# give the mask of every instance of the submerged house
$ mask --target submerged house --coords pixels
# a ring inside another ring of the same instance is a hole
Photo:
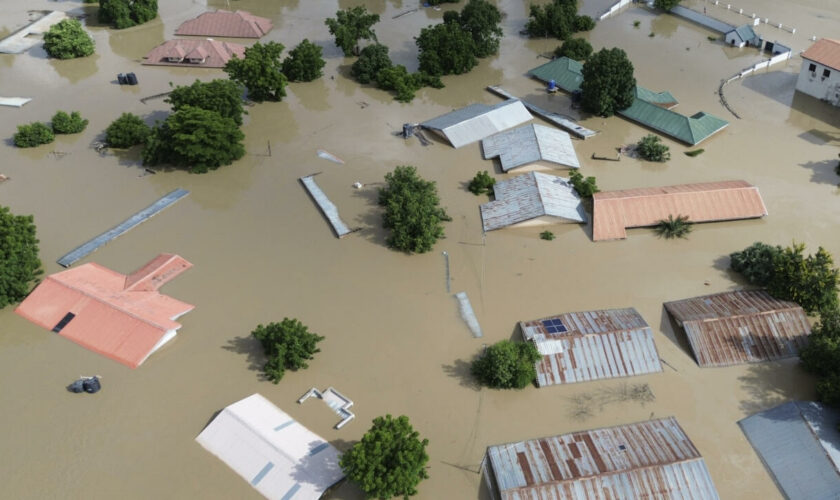
[[[801,54],[803,61],[795,89],[806,94],[831,103],[835,106],[840,106],[840,40],[826,39],[821,39]]]
[[[761,48],[762,44],[762,40],[754,31],[750,25],[745,24],[732,29],[724,34],[725,44],[741,48],[741,47],[747,46]]]
[[[494,186],[495,200],[481,205],[480,211],[484,232],[508,227],[520,227],[564,222],[579,223],[586,223],[588,219],[580,197],[567,179],[536,172],[530,172],[511,179],[499,181]]]
[[[326,490],[345,477],[339,465],[339,453],[337,449],[285,413],[260,394],[254,394],[224,408],[204,429],[195,439],[198,443],[225,463],[265,497],[274,500],[318,500]]]
[[[569,134],[563,131],[537,124],[530,124],[499,133],[482,140],[483,155],[485,159],[500,158],[502,172],[507,172],[515,168],[523,170],[532,170],[554,168],[563,168],[578,169],[580,165]]]
[[[726,181],[722,182],[688,184],[671,186],[600,192],[593,194],[593,241],[623,239],[627,237],[626,228],[651,227],[670,216],[687,216],[692,223],[735,220],[767,216],[767,210],[759,193],[758,188],[744,181]]]
[[[776,299],[763,290],[742,290],[692,298],[665,303],[664,307],[685,331],[697,362],[701,367],[722,366],[773,360],[797,356],[799,350],[806,345],[811,329],[803,309],[795,303]]]
[[[660,372],[662,368],[651,328],[634,308],[567,313],[518,323],[524,340],[533,342],[543,357],[536,363],[537,381],[538,386],[580,382],[609,378],[631,376]]]
[[[507,100],[495,105],[475,104],[450,112],[433,119],[420,123],[421,126],[438,134],[447,140],[453,147],[458,148],[478,141],[531,120],[533,118],[520,100]]]
[[[243,45],[209,39],[201,40],[176,39],[167,41],[155,48],[146,55],[142,64],[147,65],[200,67],[207,68],[223,68],[232,57],[244,58],[245,49]]]
[[[610,499],[715,500],[719,497],[703,458],[673,416],[636,423],[488,447],[485,472],[493,498],[504,500],[545,499],[581,500]]]
[[[193,19],[188,20],[181,24],[175,32],[176,35],[189,36],[199,36],[241,38],[260,38],[268,33],[272,28],[272,21],[267,18],[255,16],[248,12],[238,10],[234,12],[223,10],[218,10],[214,12],[206,12]]]
[[[147,357],[173,338],[181,325],[174,320],[192,310],[194,306],[159,293],[160,287],[193,265],[175,254],[161,254],[130,275],[124,275],[94,263],[89,263],[51,275],[45,278],[14,311],[21,316],[86,348],[133,368],[143,363]]]

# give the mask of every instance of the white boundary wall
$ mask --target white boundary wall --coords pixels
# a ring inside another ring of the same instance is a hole
[[[598,17],[598,20],[602,20],[614,14],[619,10],[624,7],[632,3],[635,0],[620,0],[612,6],[606,11]]]

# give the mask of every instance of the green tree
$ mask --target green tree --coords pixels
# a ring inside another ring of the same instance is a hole
[[[224,117],[231,118],[238,125],[242,125],[244,111],[242,95],[243,91],[242,86],[233,81],[224,79],[215,79],[209,82],[202,82],[198,80],[188,86],[177,86],[164,101],[172,105],[172,109],[175,113],[185,106],[190,106],[217,112]]]
[[[242,157],[245,151],[241,142],[245,137],[232,118],[223,117],[217,112],[185,105],[178,111],[168,116],[164,122],[154,128],[142,153],[144,165],[169,164],[186,168],[193,173],[205,173],[220,166],[228,165]]]
[[[257,42],[252,46],[245,49],[244,58],[240,59],[235,56],[228,61],[224,68],[230,79],[242,85],[248,89],[248,97],[257,102],[268,101],[279,101],[286,96],[285,88],[288,82],[287,78],[282,72],[282,63],[280,59],[284,46],[276,42],[270,42],[263,44]]]
[[[472,194],[479,195],[485,193],[490,195],[494,195],[494,186],[497,180],[488,174],[487,170],[477,172],[473,179],[469,182],[468,189]]]
[[[0,206],[0,309],[10,304],[21,301],[29,292],[32,282],[42,273],[38,245],[39,241],[36,237],[36,229],[32,216],[19,216],[12,213],[8,207]]]
[[[801,349],[799,355],[804,368],[810,372],[822,377],[835,373],[840,372],[840,312],[833,310],[822,315],[820,320],[814,327],[805,347]]]
[[[29,124],[16,126],[18,131],[13,138],[14,145],[21,148],[35,147],[44,144],[52,143],[55,138],[52,128],[43,123],[39,122],[34,122]]]
[[[654,6],[658,8],[666,11],[670,11],[673,7],[679,4],[680,0],[654,0]]]
[[[581,198],[591,198],[593,194],[599,192],[596,182],[596,178],[591,176],[585,178],[576,169],[569,172],[569,179],[573,187]]]
[[[423,253],[430,250],[436,241],[444,235],[442,222],[452,220],[440,206],[435,183],[420,178],[417,174],[414,166],[399,166],[393,171],[385,175],[386,187],[379,190],[379,204],[385,207],[385,213],[383,217],[383,226],[391,231],[387,239],[388,246],[401,251]]]
[[[585,61],[593,52],[593,47],[586,39],[580,38],[570,38],[554,51],[554,55],[557,57],[567,57],[574,60],[581,61]]]
[[[595,21],[589,16],[583,15],[579,15],[575,17],[573,24],[574,29],[576,32],[587,31],[594,29],[595,25]]]
[[[290,51],[288,56],[284,60],[282,64],[282,71],[289,80],[307,82],[312,81],[322,76],[322,69],[326,64],[322,56],[323,48],[311,42],[305,38],[299,45]]]
[[[670,160],[670,154],[668,145],[663,144],[660,137],[653,134],[648,134],[639,141],[636,146],[636,150],[641,158],[648,161],[663,162]]]
[[[78,111],[74,111],[69,115],[63,111],[58,111],[52,118],[51,123],[54,133],[59,134],[73,134],[82,132],[86,127],[88,123],[88,119],[83,119]]]
[[[423,28],[416,42],[419,49],[419,67],[421,71],[436,76],[467,73],[478,64],[475,54],[476,50],[475,43],[470,33],[454,22],[446,22]]]
[[[489,387],[507,389],[514,388],[521,389],[534,381],[536,377],[536,370],[535,363],[541,359],[541,355],[532,342],[515,342],[508,340],[503,340],[486,348],[484,354],[472,362],[471,371],[480,383]]]
[[[359,40],[377,40],[375,33],[372,28],[380,19],[378,14],[370,14],[365,7],[357,6],[336,12],[336,18],[327,18],[324,23],[329,27],[329,31],[335,38],[335,44],[343,50],[344,56],[359,55]]]
[[[284,318],[280,323],[273,322],[264,326],[260,324],[251,333],[262,345],[267,361],[264,366],[264,372],[267,378],[276,384],[282,379],[286,369],[295,370],[309,367],[307,361],[314,359],[314,354],[321,351],[316,345],[325,338],[312,332],[297,319]]]
[[[366,46],[361,51],[359,57],[351,67],[351,74],[356,81],[363,84],[367,84],[375,81],[378,74],[381,70],[388,68],[392,66],[392,62],[388,55],[389,49],[387,46],[377,43]]]
[[[497,53],[502,36],[501,21],[501,14],[497,7],[485,0],[469,0],[457,19],[459,25],[472,36],[475,47],[474,55],[480,59]]]
[[[634,69],[625,52],[617,47],[612,49],[603,49],[591,56],[584,64],[582,70],[583,80],[580,87],[582,91],[582,99],[581,103],[584,110],[600,116],[611,116],[617,111],[628,108],[632,104],[635,97],[634,92],[636,81],[633,75]]]
[[[426,450],[429,441],[421,438],[418,432],[414,430],[406,416],[394,418],[390,415],[373,419],[373,425],[360,441],[342,455],[339,464],[348,478],[359,485],[368,498],[388,499],[397,496],[407,498],[416,494],[419,483],[429,477],[425,467],[429,460]]]
[[[128,148],[135,145],[145,144],[152,130],[140,117],[131,113],[123,113],[120,117],[111,123],[106,130],[105,135],[105,141],[108,146],[118,148]]]
[[[44,48],[50,57],[61,59],[69,59],[88,56],[94,53],[94,40],[83,28],[80,22],[75,19],[65,19],[53,25],[44,36]]]
[[[109,24],[118,29],[122,29],[145,23],[155,18],[158,10],[157,0],[99,0],[99,22],[105,24]]]
[[[680,238],[685,238],[692,230],[692,224],[689,220],[688,216],[678,215],[675,219],[673,215],[669,215],[667,219],[661,219],[654,228],[655,233],[659,236],[667,239]]]
[[[553,37],[564,40],[570,37],[575,31],[575,23],[577,16],[577,0],[554,0],[551,2],[541,6],[531,4],[529,12],[529,20],[526,25],[526,30],[531,37]]]
[[[772,279],[774,274],[774,261],[781,253],[783,249],[779,246],[772,246],[761,242],[757,242],[739,252],[734,252],[730,254],[730,266],[732,270],[741,274],[751,283],[758,286],[764,287],[768,285]]]

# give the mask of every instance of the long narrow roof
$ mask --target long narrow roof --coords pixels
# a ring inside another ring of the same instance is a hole
[[[801,57],[821,64],[834,69],[840,71],[840,40],[823,38],[817,41],[801,54]]]
[[[586,223],[588,219],[580,198],[567,179],[537,172],[529,172],[514,178],[497,182],[494,186],[495,200],[480,206],[483,227],[485,231],[498,229],[544,216],[550,216],[577,223]]]
[[[157,289],[193,265],[176,254],[161,254],[141,268],[127,276],[93,263],[89,263],[48,276],[20,305],[15,312],[27,319],[91,350],[134,368],[140,365],[149,355],[174,336],[181,325],[173,320],[195,307],[159,293]]]
[[[539,386],[587,381],[608,378],[631,376],[663,371],[654,341],[652,330],[639,313],[633,308],[566,313],[550,317],[519,323],[524,339],[534,342],[543,358],[536,363],[537,373],[537,382]]]
[[[420,124],[425,128],[434,130],[444,135],[454,148],[458,148],[483,139],[497,133],[528,121],[533,118],[524,106],[520,100],[507,100],[495,105],[475,104],[450,112]]]
[[[254,394],[225,408],[196,438],[197,442],[224,462],[267,498],[281,500],[317,500],[326,490],[344,477],[339,464],[339,453],[333,446],[293,419],[260,394]]]
[[[574,500],[611,499],[713,500],[719,497],[703,459],[674,417],[669,417],[615,427],[571,433],[558,436],[488,447],[488,455],[496,487],[503,500]]]
[[[840,423],[840,413],[819,403],[792,401],[752,415],[738,422],[744,433],[786,497],[791,500],[835,500],[840,497],[840,433],[837,428]]]
[[[248,12],[238,10],[234,12],[223,10],[218,10],[214,12],[206,12],[193,19],[184,21],[175,32],[176,35],[229,37],[234,38],[260,38],[268,33],[272,28],[271,19],[255,16]]]
[[[496,134],[482,140],[482,146],[484,158],[489,159],[499,156],[502,170],[506,172],[514,168],[540,161],[550,162],[566,168],[581,168],[569,134],[563,131],[537,124],[529,124]]]
[[[653,226],[670,215],[676,216],[680,215],[687,216],[691,222],[706,222],[732,220],[761,217],[767,215],[767,210],[760,195],[758,188],[742,180],[706,183],[688,184],[662,187],[643,188],[595,193],[593,197],[593,241],[626,238],[626,228]]]
[[[778,359],[795,356],[807,342],[807,337],[811,332],[807,317],[801,307],[794,303],[773,298],[767,292],[760,290],[742,290],[692,298],[664,303],[665,308],[685,330],[698,363],[702,367],[721,366]]]
[[[142,64],[147,65],[155,65],[189,67],[221,68],[234,56],[244,58],[245,49],[243,45],[215,40],[198,40],[179,39],[167,41],[153,49],[146,55]],[[191,63],[185,60],[181,62],[171,62],[167,59],[181,53],[189,54],[197,49],[206,54],[206,59],[200,63]]]

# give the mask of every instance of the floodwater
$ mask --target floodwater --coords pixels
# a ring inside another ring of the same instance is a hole
[[[743,119],[736,119],[717,101],[718,82],[762,58],[754,49],[732,49],[706,39],[714,33],[683,20],[632,7],[585,35],[596,48],[622,46],[632,59],[640,85],[672,91],[683,114],[704,110],[732,121],[728,128],[702,145],[707,152],[693,159],[681,154],[689,148],[668,140],[673,159],[663,166],[624,158],[619,163],[590,160],[648,132],[619,118],[584,117],[582,125],[602,132],[592,140],[575,142],[584,175],[595,175],[602,190],[743,178],[759,186],[770,214],[763,220],[699,225],[686,241],[665,241],[646,229],[630,230],[627,241],[592,243],[589,228],[570,225],[550,227],[557,237],[552,243],[538,239],[538,227],[482,234],[477,204],[486,200],[466,192],[465,183],[479,170],[499,169],[481,158],[478,143],[456,150],[438,141],[430,148],[392,136],[404,122],[418,122],[472,102],[499,102],[482,88],[493,83],[559,112],[578,116],[565,95],[544,96],[540,84],[524,76],[558,42],[518,36],[527,16],[525,2],[500,0],[505,36],[499,55],[484,61],[471,74],[444,78],[445,90],[424,89],[410,106],[347,79],[350,62],[332,44],[323,20],[338,9],[363,3],[383,18],[375,28],[397,63],[416,69],[416,52],[411,37],[443,14],[426,8],[394,19],[417,1],[238,1],[234,7],[272,18],[276,27],[266,38],[293,48],[304,36],[324,47],[327,64],[322,81],[290,85],[285,101],[251,106],[244,126],[248,155],[235,164],[201,176],[174,170],[144,176],[136,150],[99,155],[91,148],[111,121],[126,111],[161,120],[168,108],[162,100],[138,101],[178,84],[224,76],[221,71],[140,66],[141,56],[170,36],[180,23],[204,10],[197,2],[161,1],[161,18],[124,32],[88,25],[98,45],[95,57],[73,61],[49,61],[39,47],[21,55],[0,55],[0,95],[34,97],[23,109],[0,108],[0,172],[12,178],[0,186],[0,203],[36,219],[46,273],[59,271],[56,258],[179,186],[192,191],[189,197],[85,259],[128,273],[160,252],[176,252],[196,265],[162,290],[198,307],[183,318],[179,336],[134,371],[55,336],[13,314],[11,306],[0,312],[0,408],[2,412],[0,482],[7,498],[257,498],[257,492],[193,440],[219,409],[257,391],[343,450],[362,436],[372,418],[386,413],[405,414],[430,442],[430,478],[421,484],[418,499],[487,498],[477,470],[488,445],[674,415],[703,454],[722,498],[782,498],[735,422],[785,400],[813,398],[813,381],[792,361],[700,370],[661,304],[666,301],[743,287],[727,269],[727,255],[756,241],[824,247],[840,258],[838,177],[833,171],[840,143],[840,112],[793,90],[799,57],[725,87],[726,98]],[[652,326],[666,371],[650,376],[520,391],[479,390],[468,377],[468,363],[484,344],[512,337],[517,321],[561,312],[635,306]],[[432,253],[409,256],[386,249],[375,189],[385,173],[402,164],[416,165],[422,176],[435,181],[452,221]],[[280,320],[285,316],[298,318],[327,339],[309,369],[287,374],[278,386],[261,380],[259,347],[248,335],[256,324]],[[744,0],[772,19],[792,18],[798,32],[785,38],[798,51],[808,47],[810,35],[831,36],[838,26],[840,3],[803,0],[770,3]],[[86,131],[35,149],[17,150],[10,143],[17,124],[49,119],[57,109],[78,110],[91,121]],[[296,179],[319,171],[318,183],[357,233],[338,241]],[[315,400],[299,406],[296,399],[311,387],[334,387],[355,401],[356,420],[336,432],[337,416]],[[22,27],[30,9],[84,9],[68,2],[5,0],[0,33]],[[473,339],[445,285],[443,250],[451,260],[452,292],[467,291],[486,337]],[[645,404],[600,398],[628,384],[648,384],[656,399]],[[104,389],[96,396],[69,394],[64,387],[79,375],[102,375]],[[116,86],[116,73],[135,71],[140,86]],[[362,498],[355,486],[344,483],[329,498]],[[345,160],[341,166],[317,157],[318,148]],[[609,4],[601,1],[582,6],[593,14]],[[592,407],[580,412],[581,396],[594,396]],[[356,180],[369,185],[360,191],[350,187]]]

